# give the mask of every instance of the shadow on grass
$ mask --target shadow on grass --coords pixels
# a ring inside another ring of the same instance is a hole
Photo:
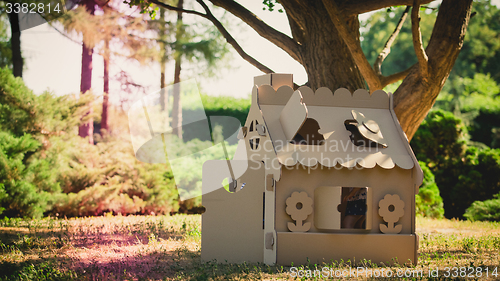
[[[177,273],[174,269],[180,266],[180,251],[175,250],[182,245],[182,235],[170,233],[163,231],[156,235],[152,233],[147,234],[129,233],[69,233],[65,231],[43,231],[35,233],[16,228],[8,228],[2,227],[0,231],[0,280],[114,280],[135,279],[160,280],[175,277]],[[190,253],[191,260],[197,253]]]
[[[26,260],[19,263],[7,262],[0,263],[0,280],[69,280],[73,280],[79,276],[73,270],[60,270],[56,261],[52,260],[40,261],[42,260]]]

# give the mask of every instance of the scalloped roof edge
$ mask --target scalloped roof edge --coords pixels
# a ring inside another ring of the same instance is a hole
[[[303,97],[302,102],[307,105],[314,106],[347,107],[390,109],[390,95],[386,92],[382,90],[374,91],[371,95],[367,90],[359,89],[351,93],[347,88],[340,88],[333,92],[328,88],[324,87],[318,88],[315,92],[310,88],[306,86],[302,86],[297,89]],[[292,95],[294,91],[291,87],[285,85],[280,87],[276,91],[271,85],[262,85],[258,87],[259,104],[268,105],[285,105]]]

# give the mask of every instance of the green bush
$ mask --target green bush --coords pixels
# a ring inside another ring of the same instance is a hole
[[[55,97],[48,92],[36,97],[23,83],[21,79],[14,78],[8,69],[0,69],[0,212],[2,216],[15,217],[38,217],[48,213],[57,214],[61,216],[77,216],[98,215],[108,212],[127,214],[162,214],[176,211],[178,207],[176,188],[168,165],[141,163],[136,159],[130,142],[119,136],[109,136],[103,139],[96,145],[92,145],[77,135],[77,128],[93,97],[87,94],[77,99],[71,96]]]
[[[500,137],[495,131],[500,127],[500,86],[489,74],[475,73],[473,78],[454,77],[449,79],[438,98],[434,107],[440,108],[445,110],[452,111],[463,119],[464,122],[467,126],[471,141],[475,142],[479,142],[493,148],[500,148]]]
[[[82,216],[101,215],[107,212],[112,212],[116,214],[164,214],[175,211],[178,209],[177,193],[173,179],[168,173],[169,167],[164,164],[149,164],[138,161],[135,157],[130,143],[117,139],[107,139],[95,145],[90,145],[85,139],[75,136],[69,139],[65,138],[54,138],[52,147],[47,150],[47,156],[57,156],[58,162],[57,180],[60,182],[63,193],[57,196],[57,201],[50,212],[62,216]]]
[[[33,165],[27,164],[28,155],[38,149],[41,144],[29,135],[25,135],[21,137],[16,137],[9,133],[5,132],[0,132],[0,211],[3,211],[3,215],[11,216],[34,217],[41,217],[46,209],[49,197],[48,192],[53,191],[52,188],[57,190],[57,186],[37,179],[45,177],[35,172],[47,164],[42,161],[38,161]],[[34,184],[38,182],[43,186],[49,186],[48,190],[42,190]]]
[[[435,166],[439,166],[445,163],[451,159],[455,159],[460,158],[464,149],[466,143],[465,139],[467,134],[467,131],[461,119],[456,117],[450,112],[438,109],[430,111],[426,118],[421,124],[411,141],[411,146],[416,156],[419,160]]]
[[[250,98],[237,98],[224,96],[216,97],[206,95],[202,95],[201,98],[206,115],[210,118],[212,116],[228,116],[236,118],[242,127],[246,121],[250,106]],[[183,140],[192,140],[195,138],[199,138],[199,131],[195,126],[191,127],[187,126],[184,130],[183,135]],[[223,128],[224,137],[226,138],[233,134],[238,128],[234,126],[236,124],[232,124],[227,128]],[[189,116],[194,110],[200,110],[200,108],[183,108],[183,116]],[[208,141],[211,139],[200,139],[203,141]],[[230,124],[223,124],[223,126],[227,126]],[[205,124],[201,125],[205,127]]]
[[[466,145],[467,133],[462,121],[451,113],[441,110],[435,110],[430,112],[411,141],[411,145],[418,159],[425,162],[435,177],[436,184],[439,188],[447,218],[463,218],[464,211],[475,201],[481,201],[489,199],[500,190],[500,149],[491,149],[487,147],[481,149]]]
[[[466,211],[464,215],[468,220],[475,221],[493,221],[500,222],[500,193],[493,196],[496,198],[492,199],[483,201],[475,201]]]
[[[462,218],[465,211],[474,201],[483,201],[491,198],[500,191],[500,153],[500,149],[485,149],[481,150],[475,147],[469,147],[462,153],[460,158],[450,161],[439,167],[438,171],[434,173],[444,201],[445,211],[445,215],[450,218],[455,217]]]
[[[246,122],[247,116],[250,108],[251,102],[251,98],[238,98],[221,96],[219,97],[215,97],[206,95],[202,95],[202,100],[203,104],[208,116],[230,116],[234,117],[238,119],[242,125]]]
[[[88,102],[88,99],[76,100],[69,97],[54,97],[48,93],[36,97],[24,84],[20,78],[14,78],[8,69],[0,69],[0,212],[4,216],[39,217],[54,203],[52,194],[60,192],[60,188],[52,169],[55,163],[45,156],[44,149],[50,145],[50,136],[62,134],[80,122],[78,116]]]
[[[422,168],[424,175],[423,183],[419,190],[419,192],[416,196],[416,214],[427,217],[436,218],[442,218],[444,214],[443,200],[440,195],[440,192],[437,185],[436,185],[434,176],[430,170],[424,162],[419,161],[420,167]]]
[[[39,96],[34,95],[32,91],[25,86],[21,78],[15,78],[8,69],[4,68],[0,70],[0,131],[7,131],[16,136],[21,136],[25,134],[30,134],[42,141],[46,141],[48,137],[55,135],[66,134],[72,132],[76,132],[77,126],[82,122],[81,118],[88,109],[93,98],[90,94],[77,99],[75,96],[66,96],[54,97],[51,93],[46,92]]]

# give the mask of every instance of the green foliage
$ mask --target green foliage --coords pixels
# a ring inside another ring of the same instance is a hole
[[[470,77],[453,77],[445,86],[436,103],[438,107],[445,110],[452,111],[458,108],[462,111],[467,112],[482,110],[489,112],[496,112],[500,111],[500,100],[499,96],[500,92],[500,87],[496,81],[492,79],[490,74],[475,73],[472,78]]]
[[[209,119],[212,116],[228,116],[236,118],[242,126],[246,121],[246,120],[250,106],[250,99],[238,98],[223,96],[216,97],[205,95],[200,95],[205,112]],[[195,138],[200,138],[200,130],[195,126],[185,126],[183,133],[183,138],[186,140],[191,140]],[[236,122],[228,122],[224,124],[218,124],[222,126],[223,135],[226,139],[235,133],[238,128]],[[183,104],[183,116],[190,116],[192,112],[202,109],[196,107],[200,104],[195,105]],[[200,140],[204,141],[211,141],[208,137]],[[204,122],[201,126],[206,126]],[[209,121],[212,122],[216,119]]]
[[[263,6],[264,4],[263,10],[267,10],[266,9],[271,12],[274,11],[276,5],[280,5],[279,1],[275,0],[263,0]],[[279,13],[283,13],[285,11],[281,8],[277,10]]]
[[[456,75],[462,77],[472,77],[476,73],[480,73],[491,74],[494,80],[500,83],[500,42],[499,38],[500,28],[500,10],[488,0],[473,1],[472,12],[476,14],[470,20],[462,49],[453,68],[452,75]]]
[[[475,73],[491,74],[494,81],[500,82],[500,43],[499,39],[500,27],[500,10],[488,0],[473,1],[472,12],[476,14],[470,20],[463,46],[450,75],[450,79],[457,77],[473,77]],[[365,22],[361,22],[361,46],[369,62],[373,64],[383,48],[387,40],[394,30],[405,8],[399,7],[386,11],[380,11],[374,14]],[[402,71],[415,64],[417,61],[412,44],[411,25],[410,15],[408,16],[403,27],[391,48],[391,52],[384,61],[382,69],[382,74],[387,75]],[[438,10],[422,9],[420,25],[422,34],[423,46],[426,47],[430,37]]]
[[[464,215],[468,220],[475,221],[495,221],[500,222],[500,193],[495,195],[493,199],[482,201],[475,201],[466,211]]]
[[[48,93],[36,96],[24,85],[21,79],[14,78],[7,69],[1,69],[0,75],[0,209],[6,217],[41,217],[45,212],[67,216],[99,215],[108,212],[125,214],[148,213],[168,213],[177,210],[177,192],[168,166],[159,164],[152,165],[139,162],[135,157],[130,144],[117,137],[107,137],[96,145],[92,145],[77,135],[77,125],[81,122],[80,118],[87,109],[91,95],[84,95],[81,99],[77,100],[69,96],[55,97]]]
[[[443,218],[444,213],[443,202],[437,185],[436,185],[434,176],[430,170],[424,162],[419,162],[420,166],[423,170],[424,176],[423,182],[416,197],[416,214],[419,215],[432,218]]]
[[[500,138],[497,134],[500,125],[500,86],[488,75],[476,73],[473,78],[463,78],[459,77],[451,78],[449,83],[446,84],[436,103],[435,107],[451,111],[456,115],[462,118],[467,126],[470,134],[471,141],[495,148],[500,148]]]
[[[179,193],[184,192],[183,196],[188,197],[197,194],[201,194],[202,176],[202,170],[201,168],[206,161],[217,159],[226,159],[221,146],[215,147],[211,147],[213,142],[206,142],[195,139],[183,144],[183,143],[177,140],[176,147],[179,147],[179,155],[175,155],[176,160],[176,168],[175,180],[177,184],[185,187],[189,187],[190,190],[179,190]],[[231,160],[236,150],[237,145],[226,145],[226,149],[229,157]],[[193,207],[197,207],[201,206],[201,197],[197,197],[189,203]],[[182,155],[188,155],[191,154],[191,157],[178,157]],[[175,142],[175,139],[170,141]],[[209,150],[205,148],[210,147]]]
[[[72,96],[54,97],[51,93],[46,92],[39,96],[34,95],[30,89],[25,86],[22,79],[13,77],[9,69],[4,68],[0,70],[0,130],[8,131],[17,136],[21,136],[26,133],[39,137],[43,135],[51,135],[69,131],[81,122],[80,118],[88,109],[88,105],[93,98],[91,95],[87,95],[78,100]]]
[[[384,11],[376,12],[364,22],[361,23],[361,46],[369,62],[373,65],[377,57],[383,49],[386,42],[394,30],[397,24],[400,19],[405,7],[392,8],[389,12]],[[382,71],[383,75],[388,75],[405,70],[417,62],[413,47],[410,17],[409,14],[396,40],[391,47],[391,51],[382,64]],[[427,8],[421,15],[420,28],[421,28],[423,44],[426,46],[430,38],[437,12]]]
[[[3,215],[12,216],[35,217],[40,217],[46,209],[49,195],[46,191],[39,190],[35,184],[37,178],[35,171],[44,164],[39,162],[34,165],[26,163],[29,154],[31,154],[40,147],[40,143],[35,140],[29,135],[25,135],[21,137],[16,137],[6,132],[0,132],[0,209],[4,211]],[[42,178],[42,184],[51,186],[51,183],[44,183]]]
[[[251,103],[249,98],[241,98],[227,97],[221,96],[217,97],[205,95],[202,95],[202,102],[208,117],[209,116],[230,116],[234,117],[238,119],[243,126],[246,120]]]
[[[183,25],[184,32],[181,39],[170,44],[172,49],[175,49],[174,56],[181,56],[188,61],[192,67],[188,68],[184,65],[182,70],[187,70],[198,75],[209,77],[217,76],[220,72],[220,69],[229,66],[228,62],[231,57],[228,44],[226,44],[226,41],[215,26],[198,23],[196,23],[189,25]]]
[[[463,150],[465,143],[466,130],[461,120],[453,115],[452,113],[441,110],[432,110],[421,124],[418,130],[411,141],[411,145],[416,156],[420,160],[433,165],[441,165],[449,160],[460,156]]]
[[[67,130],[70,126],[78,123],[79,109],[85,104],[86,100],[76,101],[69,98],[54,98],[47,93],[37,97],[24,85],[21,79],[14,78],[8,69],[0,69],[0,184],[2,188],[0,202],[0,208],[6,216],[40,217],[53,203],[52,193],[56,193],[61,190],[52,170],[55,163],[52,159],[44,157],[44,147],[49,145],[49,135],[60,133],[53,130]]]
[[[463,97],[461,97],[461,109],[464,113],[474,117],[469,124],[471,139],[474,141],[483,143],[488,146],[500,148],[500,138],[496,137],[494,133],[494,130],[500,127],[500,87],[489,75],[479,74],[480,73],[474,75],[474,79],[468,78],[463,79],[464,90]]]
[[[9,22],[8,17],[6,13],[2,13],[1,15],[0,13],[0,68],[7,67],[12,67],[12,54],[10,41],[10,37],[7,31],[9,28],[10,23]],[[1,8],[4,8],[5,2],[1,2],[3,3],[0,3]]]
[[[490,149],[480,150],[475,147],[469,147],[460,157],[443,165],[438,172],[435,172],[436,178],[440,177],[438,184],[441,189],[441,193],[443,197],[447,217],[462,217],[465,211],[474,201],[491,199],[494,194],[500,192],[500,179],[498,176],[500,173],[500,150],[496,149]]]
[[[471,146],[467,147],[465,140],[465,129],[462,121],[449,112],[435,110],[430,112],[415,135],[411,142],[412,147],[418,159],[424,161],[435,176],[435,180],[438,186],[443,200],[446,217],[451,218],[455,217],[461,218],[465,211],[474,201],[491,199],[494,194],[500,192],[500,150],[487,148],[481,149]]]
[[[0,265],[0,280],[17,280],[21,281],[42,280],[74,280],[77,275],[74,271],[70,270],[61,271],[54,260],[49,260],[38,263],[24,262],[19,264],[6,262]]]
[[[78,216],[101,215],[107,212],[122,214],[150,213],[163,214],[175,211],[177,207],[177,194],[172,177],[167,174],[168,167],[160,164],[147,164],[139,162],[132,151],[130,144],[118,139],[109,139],[92,146],[77,136],[70,139],[60,138],[54,138],[54,145],[47,151],[47,155],[57,155],[59,168],[56,173],[64,193],[57,195],[57,201],[50,213],[68,216]]]

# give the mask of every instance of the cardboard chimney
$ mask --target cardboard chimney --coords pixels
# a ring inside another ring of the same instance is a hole
[[[315,92],[306,86],[293,91],[292,74],[269,74],[255,77],[250,110],[245,125],[240,129],[238,148],[232,161],[209,160],[203,165],[202,203],[207,210],[202,216],[202,260],[233,263],[258,262],[283,265],[330,262],[334,260],[361,261],[365,259],[377,263],[391,264],[397,262],[401,264],[417,262],[418,237],[415,233],[415,196],[423,179],[423,174],[393,110],[392,95],[380,90],[370,94],[365,90],[358,90],[352,93],[346,89],[338,89],[334,93],[326,88],[320,88]],[[221,187],[224,179],[230,183],[228,188]],[[236,179],[234,174],[243,174]]]

